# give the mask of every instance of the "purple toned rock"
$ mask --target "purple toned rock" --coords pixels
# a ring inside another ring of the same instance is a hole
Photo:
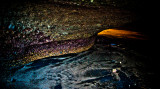
[[[5,40],[0,41],[2,45],[1,47],[2,51],[1,54],[6,54],[6,52],[8,52],[12,55],[13,55],[13,59],[26,60],[32,61],[43,58],[51,56],[57,56],[66,54],[71,53],[75,53],[84,51],[89,49],[94,43],[95,37],[98,32],[105,29],[112,27],[118,27],[123,25],[132,21],[134,16],[131,12],[121,9],[109,7],[102,8],[96,7],[86,7],[80,6],[64,5],[55,3],[45,2],[35,2],[37,3],[29,2],[23,2],[19,3],[14,3],[6,8],[4,8],[5,5],[0,6],[4,9],[0,9],[0,30],[2,30],[4,34],[0,38]],[[8,47],[14,51],[12,51],[10,52],[4,48]],[[21,51],[15,51],[13,50],[16,49],[21,49]],[[16,52],[20,54],[14,54]]]

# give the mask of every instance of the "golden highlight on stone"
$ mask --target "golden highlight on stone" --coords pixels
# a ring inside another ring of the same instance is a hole
[[[144,40],[145,39],[144,35],[143,35],[138,32],[126,30],[112,29],[108,29],[104,30],[98,33],[99,36],[104,36],[110,38],[123,38],[136,39],[143,39]]]

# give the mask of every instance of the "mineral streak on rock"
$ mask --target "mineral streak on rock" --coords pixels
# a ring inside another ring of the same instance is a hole
[[[0,54],[9,56],[12,59],[19,57],[18,58],[32,61],[35,60],[46,57],[52,56],[56,56],[71,53],[75,53],[79,52],[84,51],[90,48],[94,43],[93,35],[97,34],[99,32],[104,29],[121,26],[132,21],[132,13],[129,12],[124,10],[109,7],[101,8],[80,7],[76,6],[68,5],[60,5],[58,4],[45,2],[45,3],[40,2],[34,3],[29,2],[25,2],[23,3],[19,3],[13,4],[9,6],[6,8],[4,7],[5,5],[0,6],[3,9],[0,9],[0,32],[2,33],[0,36],[1,40],[1,44],[0,45],[2,50]],[[65,50],[65,52],[62,51]],[[32,52],[32,57],[31,55]]]
[[[95,40],[95,36],[87,38],[84,39],[70,40],[54,42],[50,42],[45,44],[39,45],[34,45],[27,47],[27,50],[25,50],[25,54],[19,54],[24,56],[21,58],[16,58],[18,59],[11,64],[15,65],[20,64],[25,64],[35,60],[45,58],[45,57],[56,56],[67,54],[73,53],[77,53],[87,50],[93,46]],[[18,60],[19,59],[21,60]]]

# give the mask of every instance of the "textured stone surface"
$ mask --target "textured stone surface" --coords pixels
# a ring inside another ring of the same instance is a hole
[[[144,66],[139,62],[142,57],[143,59],[143,56],[123,48],[118,44],[113,45],[113,43],[111,44],[97,44],[87,51],[81,53],[56,57],[45,58],[40,60],[37,60],[26,65],[17,67],[11,67],[7,69],[9,71],[5,72],[2,72],[0,77],[2,86],[0,87],[22,89],[78,89],[104,89],[102,88],[109,89],[130,89],[128,88],[135,89],[142,89],[146,87],[142,82],[142,76],[147,74],[146,73],[146,72],[143,74],[144,69],[140,71]],[[141,67],[138,70],[137,66]]]
[[[65,54],[81,52],[86,50],[90,48],[94,43],[94,39],[90,39],[91,38],[96,35],[99,31],[106,29],[106,28],[117,27],[124,25],[131,22],[133,19],[132,13],[131,12],[120,9],[109,7],[91,7],[72,5],[68,5],[46,2],[21,2],[17,3],[14,3],[5,8],[5,4],[1,6],[0,14],[1,12],[0,19],[0,30],[1,34],[0,37],[2,40],[0,41],[0,45],[2,50],[4,50],[0,52],[1,56],[7,56],[7,59],[19,59],[26,59],[31,61],[50,56],[56,56]],[[77,43],[79,43],[80,47],[80,49],[78,45],[74,46],[67,42],[79,41],[77,40],[81,41]],[[72,48],[77,48],[72,50],[73,49],[68,48],[69,44]],[[89,39],[86,44],[86,42],[84,39]],[[27,55],[31,56],[28,59],[28,56],[26,58],[26,54]],[[24,60],[19,62],[23,64]],[[66,52],[62,52],[62,50],[68,51]],[[38,55],[36,58],[32,56]],[[59,46],[61,46],[59,50],[58,51]],[[50,51],[54,51],[53,50],[55,51],[53,53]],[[54,50],[56,47],[57,50],[55,50]],[[57,45],[52,45],[55,44]]]

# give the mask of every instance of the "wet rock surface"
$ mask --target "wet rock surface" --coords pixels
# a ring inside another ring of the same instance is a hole
[[[4,69],[3,65],[1,68],[6,72],[1,72],[1,84],[3,84],[4,88],[19,89],[23,88],[24,89],[79,89],[86,89],[84,88],[91,89],[104,89],[102,88],[111,89],[138,89],[151,88],[151,84],[150,76],[151,78],[156,75],[155,74],[149,70],[146,71],[146,66],[151,67],[151,66],[146,65],[144,61],[147,60],[149,61],[150,59],[143,55],[138,53],[138,52],[133,50],[123,43],[121,43],[114,41],[109,41],[109,39],[102,38],[98,39],[97,39],[96,43],[92,48],[87,51],[81,53],[75,54],[70,54],[61,56],[45,58],[43,59],[34,61],[22,66],[11,67]],[[123,41],[126,42],[126,40]],[[108,41],[103,41],[106,40]]]
[[[122,6],[128,5],[128,1],[124,0],[127,3],[121,3],[120,5],[121,0],[108,0],[107,6],[104,7],[95,3],[81,3],[67,2],[60,2],[64,0],[60,0],[56,3],[48,3],[48,1],[43,3],[39,1],[35,3],[35,0],[31,3],[24,3],[23,0],[17,2],[5,0],[6,3],[0,5],[0,34],[0,50],[0,88],[3,89],[72,89],[80,89],[84,88],[91,89],[143,89],[145,88],[150,89],[154,88],[159,77],[158,74],[159,70],[157,66],[158,65],[157,58],[154,58],[156,52],[152,49],[157,49],[155,42],[142,41],[142,39],[136,40],[126,40],[129,38],[134,38],[135,36],[128,37],[127,34],[125,39],[121,38],[117,39],[111,37],[97,39],[95,45],[93,45],[95,39],[91,39],[98,32],[107,28],[117,27],[123,25],[130,22],[132,18],[130,12],[123,10]],[[62,49],[55,53],[63,54],[64,55],[59,56],[53,54],[48,56],[47,57],[49,50],[39,51],[39,55],[43,55],[43,58],[38,58],[41,60],[30,60],[33,56],[32,52],[36,52],[31,49],[38,50],[42,48],[45,49],[54,48],[58,48]],[[71,47],[72,45],[77,46],[73,48],[81,47],[82,50],[73,52],[71,52],[76,54],[71,54],[65,55],[63,53],[68,51],[66,46]],[[29,55],[30,55],[29,60],[30,61],[18,59],[13,60],[12,54],[16,57],[24,57],[25,53],[32,51]],[[147,16],[147,20],[141,21],[148,23],[148,15],[143,14],[141,17]],[[144,9],[140,9],[138,8],[140,13],[143,13]],[[55,43],[53,47],[47,44],[52,44]],[[29,50],[23,52],[24,49]],[[149,14],[148,9],[147,10],[147,14]],[[142,27],[147,25],[145,23]],[[144,32],[147,30],[143,28]],[[23,54],[17,54],[17,52],[21,53]],[[5,55],[7,58],[2,57]],[[148,46],[144,48],[144,46]]]

